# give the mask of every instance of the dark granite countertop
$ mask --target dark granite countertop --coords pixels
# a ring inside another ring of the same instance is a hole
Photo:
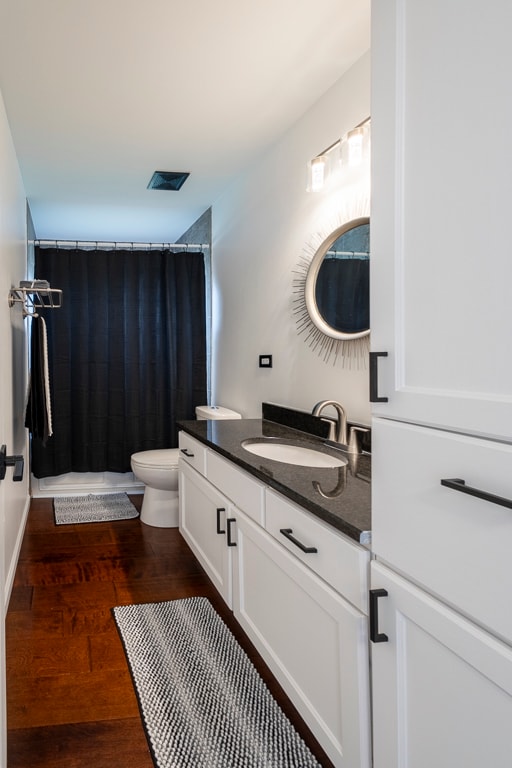
[[[250,474],[361,544],[369,547],[371,536],[371,457],[367,454],[351,455],[332,447],[325,440],[277,423],[262,419],[243,419],[235,420],[179,421],[180,428],[228,459]],[[321,448],[323,452],[348,458],[348,465],[337,468],[321,468],[292,465],[260,457],[245,450],[241,444],[247,438],[270,437],[291,440],[307,447]]]

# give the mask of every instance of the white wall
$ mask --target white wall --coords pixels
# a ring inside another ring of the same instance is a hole
[[[0,94],[0,327],[2,366],[0,381],[0,444],[6,444],[8,454],[26,454],[26,432],[24,428],[24,405],[26,389],[26,352],[24,323],[19,308],[10,309],[7,300],[9,289],[24,277],[26,261],[26,204],[24,191],[2,99]],[[6,610],[29,503],[27,478],[28,470],[24,475],[24,480],[20,483],[12,481],[13,468],[7,467],[6,477],[0,484],[0,598]],[[5,740],[5,725],[4,624],[0,621],[0,764],[2,768],[6,765]]]
[[[2,374],[0,382],[0,444],[6,444],[8,454],[26,454],[27,433],[24,427],[24,413],[27,383],[26,372],[26,346],[25,325],[19,305],[9,309],[7,298],[9,289],[25,277],[26,269],[26,236],[27,228],[26,199],[3,102],[0,95],[0,218],[0,328],[2,359]],[[3,528],[2,545],[4,549],[4,574],[7,598],[11,586],[28,503],[28,470],[24,474],[24,480],[20,483],[12,481],[12,469],[8,467],[5,480],[1,484]]]
[[[314,107],[253,166],[232,185],[213,206],[212,248],[213,276],[213,402],[239,410],[245,417],[260,417],[262,401],[276,402],[309,411],[318,400],[328,398],[339,400],[346,408],[349,419],[366,423],[370,421],[367,365],[358,369],[323,361],[298,334],[292,305],[294,272],[308,242],[316,231],[327,233],[339,216],[353,218],[361,200],[360,182],[365,186],[364,201],[369,198],[369,176],[350,183],[340,183],[328,192],[312,193],[306,191],[306,163],[370,115],[370,57],[368,53],[321,98]],[[258,354],[273,354],[273,369],[258,368]]]

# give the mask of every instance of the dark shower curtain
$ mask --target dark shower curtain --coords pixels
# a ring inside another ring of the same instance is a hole
[[[315,292],[315,297],[320,314],[334,329],[348,333],[356,333],[370,328],[369,307],[369,259],[352,259],[326,258],[322,263],[318,274]]]
[[[53,476],[70,472],[130,472],[130,455],[136,451],[177,446],[177,420],[194,418],[195,405],[206,403],[206,338],[204,257],[201,253],[146,250],[75,250],[52,248],[36,248],[35,275],[63,291],[62,309],[42,310],[47,324],[49,368],[52,406],[53,434],[44,447],[37,437],[32,438],[32,472],[37,477]]]

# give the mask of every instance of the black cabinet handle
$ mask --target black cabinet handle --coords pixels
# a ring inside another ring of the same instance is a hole
[[[374,643],[388,642],[388,637],[385,633],[380,633],[378,627],[379,623],[378,614],[378,598],[389,596],[387,590],[383,589],[374,589],[369,591],[370,602],[369,609],[370,633],[370,640]]]
[[[221,529],[221,513],[226,511],[225,508],[217,508],[216,511],[216,530],[217,534],[225,534],[226,530]]]
[[[231,525],[236,522],[236,518],[229,518],[226,520],[227,530],[227,546],[232,547],[236,546],[236,542],[232,540],[231,535]]]
[[[188,449],[184,448],[180,450],[185,456],[190,458],[194,457],[194,454],[189,452]]]
[[[297,539],[293,535],[293,529],[280,529],[280,533],[284,536],[289,540],[303,552],[306,553],[317,553],[318,551],[316,547],[309,547],[303,544]]]
[[[369,356],[370,360],[369,378],[370,388],[370,402],[388,402],[388,397],[380,397],[378,394],[378,357],[388,357],[388,352],[370,352]]]
[[[22,481],[24,468],[24,457],[21,455],[6,456],[6,445],[2,445],[0,449],[0,480],[4,480],[6,473],[6,466],[13,466],[14,470],[12,479],[16,482]]]
[[[444,486],[476,497],[489,502],[512,509],[512,500],[507,498],[492,494],[488,492],[471,487],[466,485],[465,480],[456,478],[451,479],[441,479],[440,483]]]

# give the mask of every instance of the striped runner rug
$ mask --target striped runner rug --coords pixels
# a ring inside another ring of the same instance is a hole
[[[124,646],[152,756],[157,768],[321,768],[319,764],[276,702],[254,666],[231,632],[206,598],[196,597],[166,602],[113,607],[113,614]]]

